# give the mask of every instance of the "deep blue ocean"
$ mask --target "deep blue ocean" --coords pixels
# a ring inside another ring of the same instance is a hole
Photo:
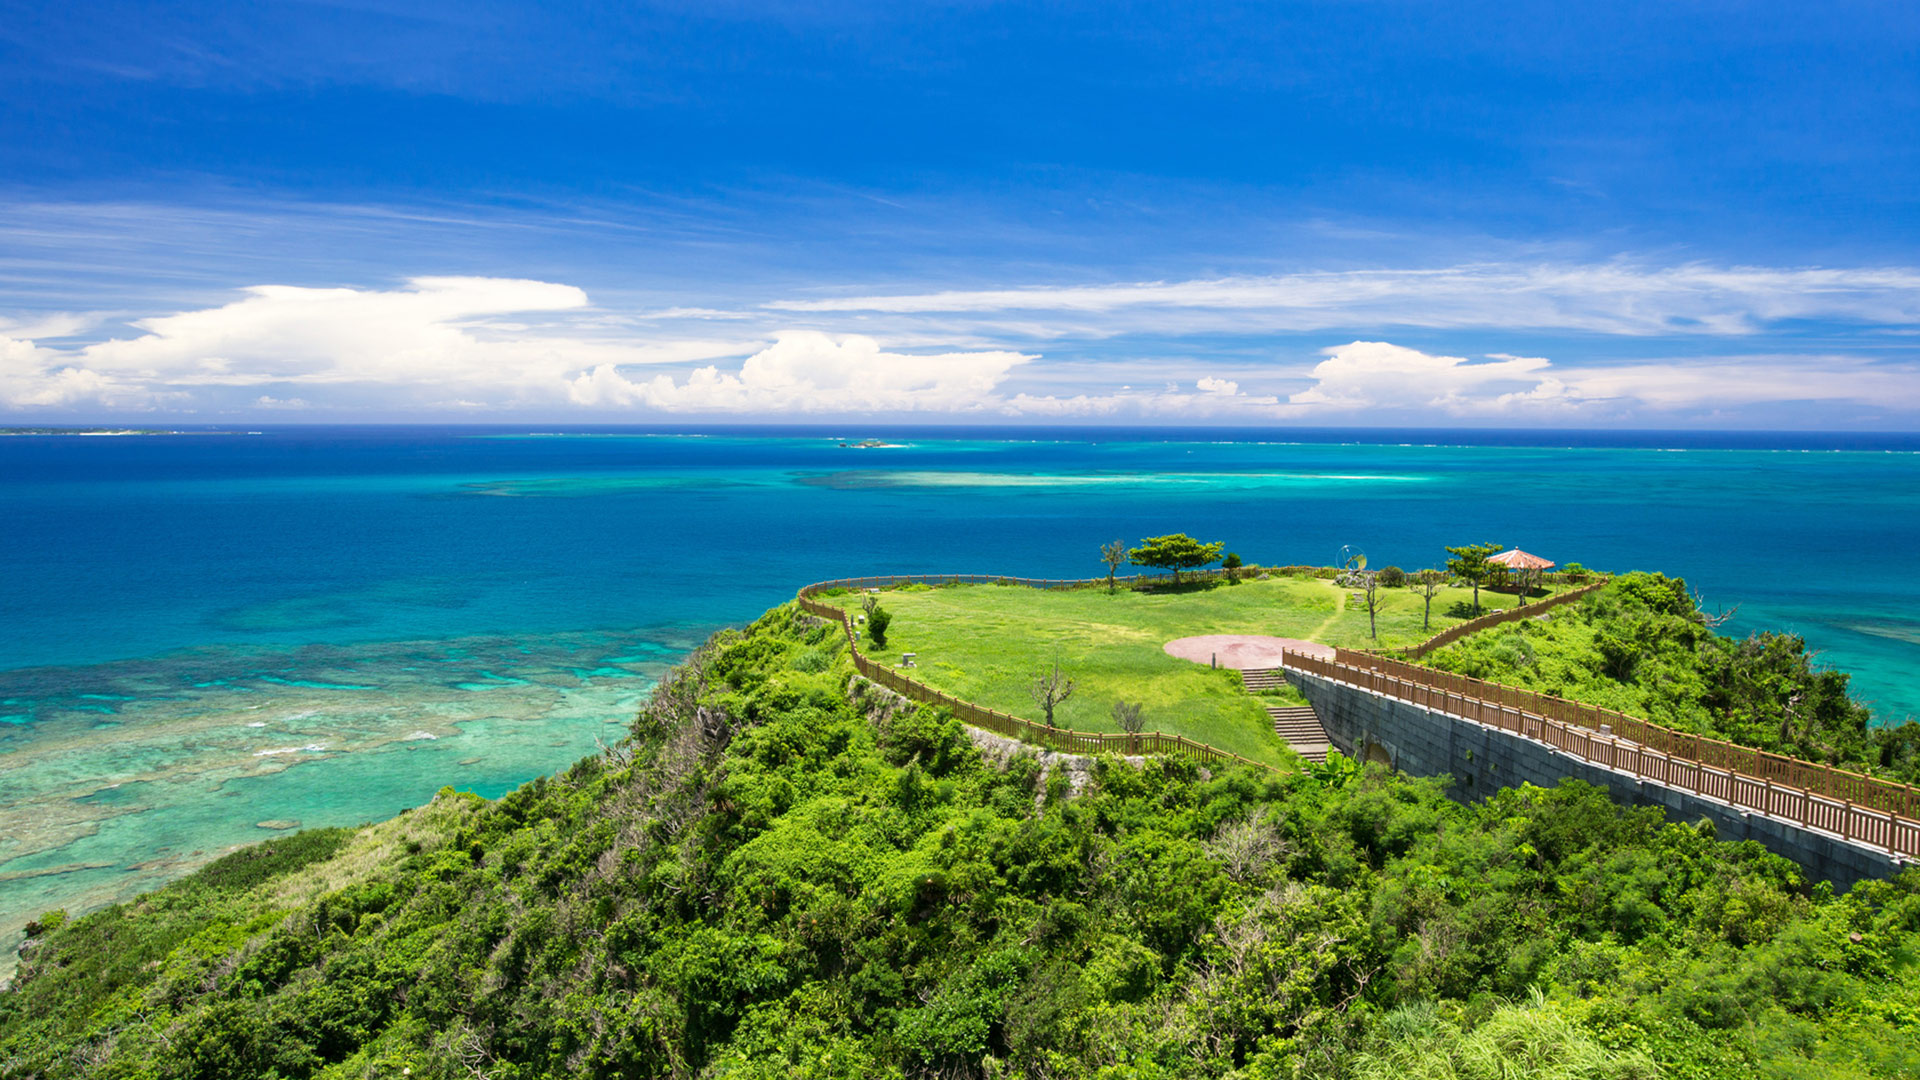
[[[0,933],[45,906],[105,903],[275,830],[383,818],[450,783],[494,795],[612,739],[653,676],[715,627],[746,622],[808,581],[863,572],[924,571],[1094,577],[1099,543],[1176,531],[1224,541],[1251,563],[1329,563],[1344,544],[1364,548],[1374,565],[1437,566],[1445,545],[1489,540],[1608,570],[1657,569],[1686,578],[1712,608],[1740,608],[1728,632],[1783,628],[1804,635],[1885,721],[1920,714],[1920,577],[1910,571],[1920,530],[1920,439],[1912,436],[1384,431],[737,429],[691,432],[389,427],[305,428],[161,436],[0,438],[5,588],[0,589]],[[871,450],[840,445],[869,437],[903,445]]]

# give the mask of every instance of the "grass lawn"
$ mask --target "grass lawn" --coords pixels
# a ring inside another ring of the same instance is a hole
[[[1242,691],[1238,673],[1175,659],[1161,649],[1166,641],[1192,635],[1242,633],[1290,637],[1355,648],[1372,646],[1364,604],[1325,580],[1279,578],[1182,592],[1107,592],[1097,589],[1050,591],[999,585],[913,586],[886,592],[881,601],[893,616],[886,650],[867,648],[871,656],[898,662],[900,652],[917,652],[920,680],[977,703],[1036,720],[1042,715],[1027,693],[1032,680],[1056,660],[1076,684],[1074,696],[1056,710],[1055,724],[1088,731],[1118,731],[1109,713],[1116,700],[1143,702],[1148,730],[1173,731],[1252,758],[1280,764],[1290,753],[1274,735],[1260,702]],[[1471,601],[1470,590],[1448,588],[1434,598],[1431,630],[1421,630],[1423,598],[1405,589],[1383,590],[1379,645],[1392,647],[1416,643],[1462,620],[1449,612]],[[858,611],[857,596],[831,601]]]

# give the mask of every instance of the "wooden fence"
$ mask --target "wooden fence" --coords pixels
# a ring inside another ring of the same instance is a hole
[[[1516,608],[1494,611],[1456,625],[1417,645],[1399,650],[1383,650],[1387,655],[1397,655],[1410,659],[1419,659],[1470,634],[1502,624],[1536,616],[1555,607],[1571,602],[1608,584],[1610,579],[1602,578],[1586,585],[1549,597],[1539,602]]]
[[[1646,779],[1907,856],[1920,856],[1920,797],[1915,788],[1667,728],[1609,710],[1525,690],[1420,667],[1380,655],[1341,649],[1332,661],[1293,651],[1283,655],[1286,667],[1535,739],[1576,757]]]
[[[937,584],[1009,584],[1040,588],[1076,588],[1107,584],[1107,579],[1031,579],[965,574],[961,575],[891,575],[820,582],[801,589],[796,603],[806,612],[838,622],[845,633],[854,663],[861,675],[912,700],[947,707],[964,723],[1059,751],[1078,753],[1165,754],[1207,763],[1241,763],[1279,772],[1272,766],[1179,735],[1160,732],[1124,733],[1085,732],[1038,723],[970,702],[934,688],[862,653],[849,612],[818,597],[835,589],[874,589],[914,583]],[[1135,587],[1139,584],[1171,581],[1171,576],[1145,575],[1116,579],[1116,583]]]

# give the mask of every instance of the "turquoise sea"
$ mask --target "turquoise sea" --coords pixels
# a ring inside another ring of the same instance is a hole
[[[98,906],[176,876],[231,847],[287,829],[382,819],[450,784],[493,796],[614,740],[654,677],[717,626],[747,621],[809,580],[866,572],[919,571],[1095,576],[1100,542],[1177,531],[1221,539],[1250,562],[1327,563],[1344,544],[1365,548],[1375,565],[1434,566],[1444,544],[1491,540],[1606,569],[1655,568],[1686,577],[1712,607],[1739,608],[1728,630],[1787,629],[1804,635],[1886,722],[1920,714],[1920,579],[1908,571],[1920,531],[1920,438],[1503,432],[782,429],[652,431],[437,428],[278,428],[125,437],[0,437],[5,588],[0,590],[0,948],[39,910]],[[870,437],[896,445],[868,450],[841,445]]]

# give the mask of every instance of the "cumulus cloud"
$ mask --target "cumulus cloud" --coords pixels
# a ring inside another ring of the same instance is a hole
[[[1529,417],[1667,412],[1802,402],[1840,403],[1903,410],[1920,409],[1920,371],[1910,364],[1879,364],[1851,357],[1755,356],[1607,366],[1559,366],[1545,358],[1492,354],[1480,360],[1430,354],[1385,342],[1357,341],[1324,350],[1326,358],[1307,372],[1313,384],[1290,395],[1280,415],[1331,413],[1439,414],[1456,417]]]
[[[1565,383],[1545,373],[1551,365],[1547,359],[1499,355],[1477,362],[1458,357],[1437,356],[1385,342],[1357,341],[1324,351],[1327,358],[1309,372],[1315,384],[1288,397],[1289,404],[1335,411],[1382,408],[1442,409],[1452,413],[1512,405],[1524,400],[1539,405],[1567,402]]]
[[[587,319],[568,320],[589,308],[586,293],[569,285],[515,279],[421,276],[393,290],[259,286],[244,289],[242,299],[220,306],[139,320],[131,325],[140,333],[70,349],[54,349],[10,337],[0,358],[0,403],[16,406],[68,405],[85,402],[115,405],[150,402],[198,388],[349,385],[421,388],[426,396],[413,400],[395,394],[398,405],[444,399],[447,393],[510,401],[563,401],[569,380],[593,365],[678,363],[746,353],[753,340],[639,340],[591,335]],[[267,409],[290,397],[263,394],[253,405]]]
[[[139,320],[120,336],[83,345],[72,338],[98,319],[41,315],[0,324],[0,407],[19,410],[172,409],[264,411],[361,409],[485,412],[504,409],[710,415],[992,414],[1012,417],[1262,421],[1326,417],[1340,422],[1417,423],[1445,417],[1594,422],[1816,403],[1830,416],[1920,414],[1920,372],[1914,364],[1840,356],[1775,355],[1573,364],[1514,354],[1449,355],[1368,339],[1331,347],[1307,363],[1241,360],[1214,349],[1203,358],[1136,354],[1088,360],[1068,347],[1048,365],[974,325],[867,334],[739,320],[736,338],[711,337],[710,310],[676,312],[692,329],[595,308],[575,286],[519,279],[422,277],[389,289],[254,286],[229,303]],[[1746,305],[1753,318],[1781,318],[1819,304],[1783,301]],[[1888,319],[1912,317],[1888,272],[1878,314]],[[1866,277],[1834,283],[1835,295],[1865,296]],[[1223,297],[1197,285],[1184,296],[1195,303]],[[1083,291],[1080,303],[1125,303]],[[1659,321],[1658,303],[1632,318]]]
[[[1347,271],[1080,286],[969,290],[780,301],[767,307],[792,312],[979,315],[1012,312],[1101,317],[1109,328],[1149,319],[1164,327],[1172,314],[1189,313],[1179,326],[1220,325],[1206,313],[1231,313],[1235,328],[1298,331],[1369,325],[1456,328],[1562,329],[1633,335],[1745,335],[1788,320],[1816,319],[1884,326],[1920,324],[1920,270],[1911,267],[1845,268],[1717,267],[1701,264],[1659,268],[1621,261],[1578,265],[1470,264],[1446,268]]]
[[[779,333],[773,344],[747,358],[737,371],[723,372],[716,365],[699,368],[681,381],[663,373],[642,381],[631,380],[613,365],[598,365],[571,382],[570,399],[585,406],[638,405],[670,412],[774,412],[841,413],[909,411],[966,412],[999,405],[993,393],[1015,368],[1037,357],[1010,351],[959,352],[927,355],[886,352],[874,338],[856,334],[837,338],[818,331]]]
[[[69,363],[60,352],[39,346],[32,341],[0,336],[0,405],[54,408],[86,402],[95,402],[117,408],[144,408],[154,404],[158,396],[145,388]]]

